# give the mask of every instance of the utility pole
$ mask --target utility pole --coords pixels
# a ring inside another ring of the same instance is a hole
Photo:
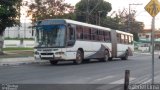
[[[100,18],[102,11],[98,11],[99,17],[99,25],[100,27],[101,18]]]
[[[87,4],[86,17],[86,23],[89,23],[89,0],[87,0]]]
[[[101,2],[98,2],[92,10],[89,10],[89,0],[87,0],[87,11],[86,22],[89,22],[89,15],[91,15],[91,14],[97,7]]]
[[[19,13],[18,17],[19,15],[19,19],[18,32],[18,39],[20,39],[20,32],[21,20],[20,22],[21,16],[21,2],[19,2],[19,7],[18,5],[19,9]]]
[[[141,4],[136,4],[132,3],[134,4],[129,4],[129,9],[128,22],[128,27],[127,31],[129,32],[131,27],[130,28],[130,24],[131,20],[130,22],[131,11],[130,13],[131,9],[131,5],[143,5]]]
[[[24,38],[26,38],[26,17],[24,20]]]

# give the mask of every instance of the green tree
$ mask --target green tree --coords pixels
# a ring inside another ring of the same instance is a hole
[[[99,23],[98,20],[99,22],[99,17],[101,17],[101,19],[106,18],[106,16],[108,13],[109,12],[112,10],[111,4],[110,3],[103,0],[81,0],[81,1],[77,3],[75,7],[76,19],[77,21],[86,22],[93,24],[97,24]]]
[[[71,17],[73,14],[74,7],[69,4],[65,3],[64,4],[64,0],[35,0],[35,2],[31,3],[27,2],[27,4],[25,5],[29,6],[30,9],[28,11],[28,15],[32,15],[32,21],[34,22],[38,20],[48,19],[59,18],[71,18],[71,19],[74,17]]]
[[[135,14],[136,16],[136,11],[129,12],[131,13],[129,15],[127,11],[127,10],[124,9],[124,10],[118,12],[116,16],[117,20],[118,20],[118,24],[119,24],[117,28],[119,30],[132,33],[134,36],[134,40],[137,41],[139,40],[138,35],[138,34],[142,29],[143,31],[144,25],[144,23],[136,20],[135,17],[136,17]]]
[[[120,23],[120,18],[118,18],[118,16],[111,18],[113,17],[108,16],[107,17],[100,20],[101,22],[101,24],[100,25],[104,27],[106,27],[116,30],[120,30],[124,28],[124,25]]]
[[[14,26],[19,25],[20,18],[19,20],[20,14],[20,6],[22,1],[20,0],[1,0],[0,3],[0,38],[2,38],[3,34],[4,30],[5,32],[6,27],[10,27]],[[0,53],[2,53],[2,50],[3,42],[4,41],[0,40]]]

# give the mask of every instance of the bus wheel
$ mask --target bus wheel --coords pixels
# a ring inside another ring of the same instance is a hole
[[[108,50],[105,50],[104,53],[104,58],[100,60],[103,62],[105,62],[109,60],[109,54]]]
[[[50,64],[53,65],[55,65],[59,62],[57,61],[56,61],[50,60]]]
[[[124,60],[128,60],[128,51],[126,51],[125,54],[125,56],[120,59]]]
[[[82,54],[83,55],[81,51],[79,50],[78,49],[76,56],[76,60],[74,60],[74,63],[77,64],[81,64],[83,60]]]

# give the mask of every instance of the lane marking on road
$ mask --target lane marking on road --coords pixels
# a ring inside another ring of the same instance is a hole
[[[111,79],[109,78],[114,78],[116,76],[108,76],[104,77],[93,80],[93,82],[97,82],[102,80]]]
[[[151,79],[148,80],[142,83],[143,84],[151,83]]]
[[[149,74],[150,75],[146,74],[148,75],[144,75],[135,79],[136,80],[132,80],[130,83],[134,84],[135,83],[140,83],[144,84],[151,83],[151,75]],[[160,71],[156,71],[155,74],[155,81],[159,81],[160,79],[158,79],[160,74]]]
[[[121,79],[110,83],[108,84],[124,84],[124,78]],[[130,76],[130,81],[135,80],[137,78],[131,77]]]

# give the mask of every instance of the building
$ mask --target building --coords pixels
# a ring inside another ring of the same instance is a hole
[[[5,32],[4,33],[4,37],[7,38],[34,38],[34,34],[35,35],[33,28],[32,30],[32,26],[31,23],[21,23],[21,26],[20,27],[16,26],[14,27],[10,27],[6,28]]]
[[[151,41],[151,29],[145,29],[141,31],[138,35],[139,37],[139,41],[138,48],[143,51],[150,51]],[[155,34],[154,38],[155,44],[155,48],[156,50],[160,50],[160,30],[155,30],[155,32],[154,36]]]

